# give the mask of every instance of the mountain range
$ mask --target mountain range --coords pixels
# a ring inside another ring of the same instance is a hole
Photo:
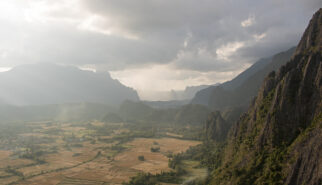
[[[211,86],[200,91],[196,93],[195,97],[191,101],[192,104],[200,104],[205,105],[214,110],[224,110],[228,108],[235,107],[248,107],[252,99],[255,97],[258,90],[265,77],[270,71],[275,70],[286,63],[291,57],[295,50],[295,48],[293,47],[288,50],[277,54],[271,57],[261,59],[254,64],[249,68],[230,81],[229,81],[217,86]]]
[[[71,103],[97,103],[111,105],[120,105],[123,101],[128,100],[138,101],[139,99],[137,92],[130,88],[123,85],[118,81],[111,78],[109,73],[93,73],[95,72],[81,70],[75,67],[58,65],[45,63],[39,63],[37,64],[33,64],[18,66],[9,71],[0,73],[0,84],[1,88],[0,95],[0,101],[3,104],[20,106],[37,105],[62,104]]]

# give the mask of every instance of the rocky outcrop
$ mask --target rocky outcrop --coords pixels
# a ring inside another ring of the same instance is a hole
[[[207,140],[211,140],[217,142],[221,142],[225,140],[230,126],[222,117],[219,111],[217,111],[210,114],[207,121],[206,122],[205,126],[206,138]]]
[[[313,17],[298,46],[295,53],[290,61],[276,72],[271,72],[266,78],[258,93],[257,97],[246,114],[243,115],[237,123],[230,131],[222,166],[213,173],[212,184],[287,184],[291,185],[304,184],[321,184],[322,180],[321,160],[322,146],[322,103],[321,101],[322,91],[322,9],[321,8]]]
[[[245,111],[245,109],[241,107],[233,107],[235,108],[230,108],[221,112],[219,111],[215,111],[210,114],[209,115],[204,127],[205,138],[207,141],[214,142],[218,143],[223,142],[226,140],[228,132],[233,124],[238,120],[240,115]]]
[[[306,136],[300,141],[294,144],[291,148],[291,152],[288,159],[294,162],[287,163],[283,173],[287,174],[284,184],[289,185],[304,184],[313,185],[318,184],[322,184],[322,157],[321,153],[322,149],[322,131],[321,127],[316,129],[316,127],[309,132],[308,132]]]

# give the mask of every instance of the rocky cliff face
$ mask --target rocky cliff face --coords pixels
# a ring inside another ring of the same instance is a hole
[[[230,126],[222,117],[219,111],[217,111],[210,114],[207,121],[206,122],[205,128],[206,134],[206,139],[208,140],[212,140],[217,142],[221,142],[225,140],[227,135],[228,129],[229,131]]]
[[[322,104],[321,100],[322,92],[322,64],[321,60],[322,50],[322,8],[313,17],[300,42],[295,53],[290,61],[276,72],[271,72],[266,78],[259,91],[256,99],[246,114],[243,115],[235,126],[230,131],[222,166],[215,171],[211,180],[212,184],[305,184],[322,184],[322,155]]]
[[[245,112],[245,109],[241,107],[233,107],[235,108],[230,108],[221,112],[219,111],[215,111],[208,115],[208,118],[204,127],[205,137],[206,140],[212,142],[220,143],[225,141],[227,137],[228,132],[233,124],[238,120],[240,115],[244,112]]]

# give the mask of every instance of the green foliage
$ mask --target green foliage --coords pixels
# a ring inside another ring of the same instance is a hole
[[[176,165],[175,168],[175,173],[180,176],[180,175],[184,175],[188,173],[187,172],[182,166],[178,165]]]
[[[201,160],[201,165],[205,166],[211,171],[217,168],[221,165],[222,161],[223,155],[224,144],[220,143],[204,143],[202,146],[201,151],[202,149],[202,156],[200,156]]]
[[[266,117],[272,102],[273,96],[274,98],[275,90],[276,89],[272,89],[262,101],[258,112],[260,120],[259,118],[259,120],[264,121],[262,120]]]
[[[169,167],[173,169],[175,169],[177,165],[178,166],[179,166],[184,158],[183,154],[175,154],[175,156],[174,154],[170,160],[169,158],[168,165]]]

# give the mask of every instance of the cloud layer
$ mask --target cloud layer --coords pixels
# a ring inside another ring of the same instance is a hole
[[[124,77],[124,71],[137,70],[141,72],[140,76],[149,74],[147,66],[161,66],[166,67],[167,73],[188,73],[180,86],[190,85],[188,79],[199,79],[195,75],[208,76],[207,83],[213,83],[226,80],[232,77],[227,75],[227,79],[212,79],[215,73],[235,74],[242,69],[244,69],[261,57],[265,57],[286,49],[297,44],[303,31],[312,15],[322,4],[320,0],[275,0],[265,1],[243,0],[154,0],[60,0],[53,1],[49,0],[6,0],[0,2],[0,40],[0,67],[11,67],[21,64],[28,63],[47,62],[89,67],[97,70],[114,71],[115,77]],[[161,71],[158,75],[150,80],[157,80],[163,76]],[[180,80],[182,75],[173,75],[173,80]],[[129,74],[128,78],[134,78],[136,74]]]

